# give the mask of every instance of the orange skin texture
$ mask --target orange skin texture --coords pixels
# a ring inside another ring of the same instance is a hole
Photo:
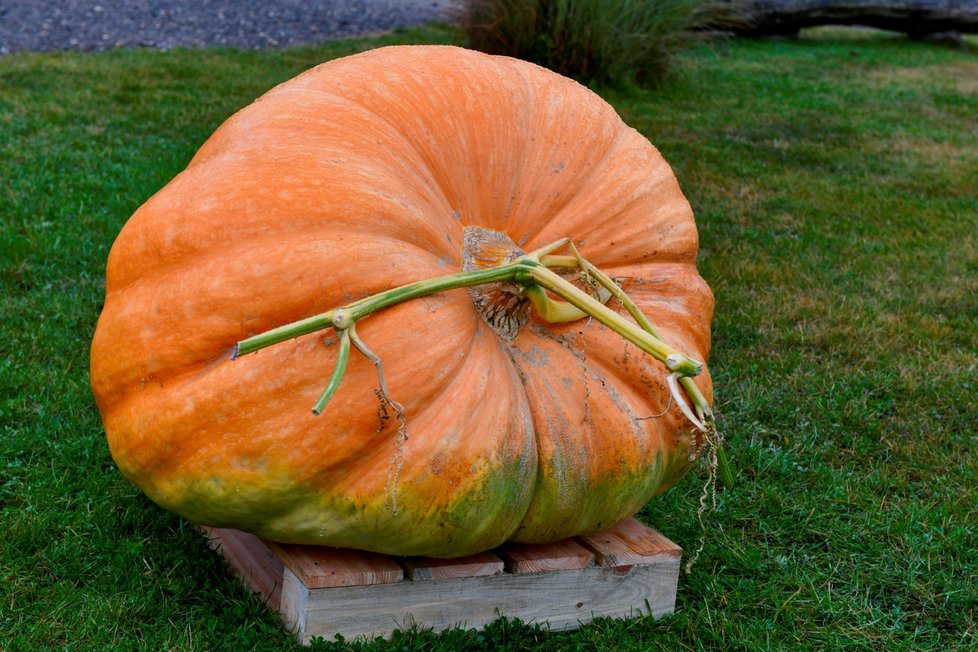
[[[91,348],[91,382],[114,458],[124,475],[160,505],[198,523],[244,529],[273,540],[365,549],[400,555],[458,556],[492,548],[507,540],[542,542],[598,530],[633,514],[688,469],[691,426],[670,400],[664,366],[598,323],[586,320],[556,325],[533,320],[510,345],[488,329],[464,288],[406,302],[362,319],[357,333],[383,359],[391,396],[404,405],[408,432],[399,464],[395,419],[379,421],[374,365],[354,352],[338,392],[320,417],[310,411],[335,364],[337,345],[332,331],[309,334],[231,361],[231,350],[241,339],[400,285],[460,270],[463,227],[471,224],[504,232],[526,251],[569,236],[588,260],[618,279],[671,345],[698,360],[707,360],[714,297],[694,267],[698,243],[692,213],[669,166],[647,140],[623,123],[610,106],[581,85],[529,63],[442,46],[398,46],[325,63],[270,91],[221,125],[180,175],[139,208],[122,230],[108,257],[106,299]],[[713,393],[706,370],[695,380],[709,400]]]

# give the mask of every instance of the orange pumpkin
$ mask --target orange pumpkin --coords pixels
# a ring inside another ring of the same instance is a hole
[[[396,286],[460,270],[463,227],[474,225],[502,232],[526,250],[569,236],[587,259],[617,279],[672,346],[702,361],[707,358],[713,298],[695,267],[697,237],[692,214],[669,167],[655,148],[592,92],[572,81],[529,63],[437,45],[380,49],[323,64],[272,90],[220,126],[180,175],[143,205],[124,226],[108,257],[106,299],[91,349],[91,380],[113,456],[123,474],[160,505],[198,523],[248,530],[268,539],[364,549],[403,555],[457,556],[491,548],[505,541],[544,542],[601,529],[633,514],[680,478],[690,465],[693,427],[670,398],[663,365],[589,319],[554,326],[533,318],[510,343],[489,328],[464,288],[401,303],[364,319],[358,333],[384,361],[391,396],[403,404],[408,438],[378,412],[377,377],[369,360],[352,356],[342,384],[321,417],[309,413],[337,357],[333,333],[305,335],[233,361],[229,356],[237,340]],[[694,379],[704,395],[712,396],[706,372]]]

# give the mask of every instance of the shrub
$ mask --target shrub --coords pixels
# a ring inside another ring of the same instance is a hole
[[[632,82],[654,85],[662,78],[674,53],[693,43],[703,31],[721,21],[718,4],[710,0],[470,0],[464,10],[462,23],[467,34],[469,47],[489,53],[512,56],[534,62],[579,80],[618,84]]]

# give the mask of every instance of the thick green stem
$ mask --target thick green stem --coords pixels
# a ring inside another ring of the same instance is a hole
[[[524,285],[538,285],[550,290],[585,313],[601,322],[662,362],[672,371],[684,376],[693,376],[701,371],[703,364],[693,360],[618,314],[541,264],[528,257],[499,267],[461,272],[416,282],[376,294],[340,308],[279,327],[239,342],[232,357],[236,358],[284,341],[336,325],[333,321],[342,316],[343,327],[379,310],[413,299],[448,290],[496,282],[513,282]]]
[[[513,281],[514,269],[520,265],[521,260],[510,264],[492,268],[464,271],[431,279],[420,281],[379,293],[356,302],[346,307],[354,321],[387,307],[413,299],[448,290],[496,282]]]
[[[534,265],[519,268],[515,281],[524,284],[535,283],[553,292],[665,364],[671,372],[676,372],[683,376],[695,376],[702,371],[703,365],[670,346],[658,338],[604,305],[542,265]]]
[[[350,353],[351,337],[350,329],[342,329],[339,334],[340,338],[336,364],[330,380],[327,386],[314,406],[312,412],[317,415],[323,411],[329,401],[338,389],[345,371]]]
[[[243,340],[236,345],[231,359],[249,354],[272,345],[334,326],[334,319],[339,313],[346,322],[354,323],[359,319],[379,310],[408,300],[451,289],[501,281],[511,281],[514,274],[513,267],[519,263],[488,269],[462,272],[424,280],[382,292],[337,309],[284,325]],[[340,327],[347,327],[346,323]]]
[[[235,346],[232,359],[248,354],[269,346],[313,332],[333,326],[333,310],[281,326],[241,341]]]

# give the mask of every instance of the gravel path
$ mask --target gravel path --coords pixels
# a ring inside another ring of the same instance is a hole
[[[120,47],[149,47],[154,48],[226,46],[242,48],[273,48],[318,42],[340,37],[378,32],[450,18],[453,0],[81,0],[0,0],[0,55],[25,50],[75,50],[94,51]]]

